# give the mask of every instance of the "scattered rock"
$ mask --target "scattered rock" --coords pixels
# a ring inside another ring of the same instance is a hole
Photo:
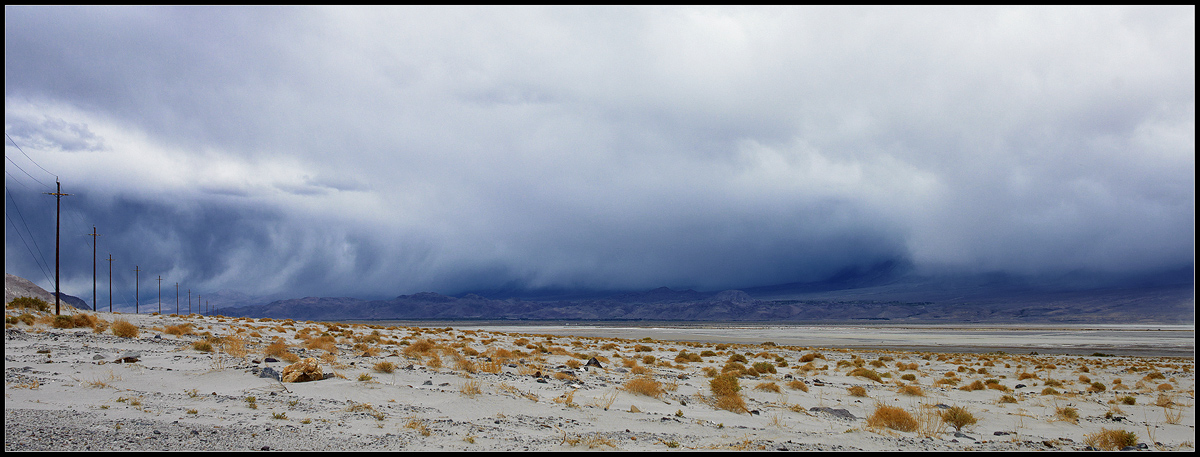
[[[314,381],[324,379],[323,373],[315,358],[310,357],[285,367],[282,372],[281,382],[301,382]]]
[[[115,362],[120,363],[134,363],[140,360],[141,352],[128,352],[118,358]]]
[[[270,363],[274,362],[278,362],[279,360],[273,357],[266,357],[264,360],[264,362]]]
[[[593,357],[589,359],[589,360],[585,365],[585,366],[590,367],[603,368],[600,362],[594,357]]]
[[[258,376],[261,378],[267,378],[279,380],[281,379],[281,374],[272,368],[270,367],[265,367],[259,372]]]
[[[823,412],[834,416],[839,418],[851,420],[859,419],[847,410],[842,408],[818,407],[812,407],[809,411],[814,411]]]

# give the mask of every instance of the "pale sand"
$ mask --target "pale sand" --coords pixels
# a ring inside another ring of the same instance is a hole
[[[136,339],[84,329],[55,329],[43,323],[7,325],[5,341],[5,450],[351,450],[484,451],[784,449],[795,450],[1083,450],[1089,437],[1104,429],[1130,431],[1149,449],[1193,451],[1195,437],[1194,358],[913,352],[811,347],[703,343],[506,333],[490,330],[344,325],[331,332],[326,324],[193,316],[188,317],[95,313],[102,320],[128,319],[142,330]],[[720,370],[733,354],[776,365],[776,374],[745,375],[738,380],[749,414],[710,407],[712,393],[705,367]],[[867,424],[878,405],[898,406],[917,417],[933,418],[940,405],[964,406],[979,420],[960,434],[932,419],[917,431],[900,431]],[[287,362],[264,362],[263,347],[281,337],[299,357],[316,356],[330,379],[285,384],[253,374],[261,366],[282,370]],[[204,336],[165,334],[164,328],[191,321],[195,333],[243,336],[248,344],[245,356],[201,352],[191,345]],[[669,390],[657,398],[622,390],[622,385],[643,369]],[[321,349],[306,349],[296,333],[305,328],[337,335],[336,357]],[[885,376],[880,383],[849,374],[856,361]],[[489,354],[499,361],[498,348],[522,353],[483,372]],[[991,378],[1006,388],[968,391],[957,388]],[[674,361],[679,349],[692,353],[715,351],[700,362]],[[440,346],[421,355],[405,349],[425,337]],[[593,354],[607,360],[603,369],[572,368]],[[923,397],[897,393],[900,382],[921,387]],[[388,375],[371,369],[383,360],[401,367]],[[1075,408],[1078,421],[1058,419],[1056,409]],[[113,363],[129,350],[141,353],[136,363]],[[844,409],[855,418],[838,417],[813,407]],[[1043,394],[1048,379],[1060,381],[1059,394]],[[814,352],[822,354],[808,370],[800,357]],[[850,396],[848,387],[864,387],[867,397]],[[805,381],[807,392],[787,386],[792,379]],[[957,385],[935,384],[952,372]],[[1094,381],[1104,385],[1104,392],[1087,392]],[[463,392],[468,383],[478,384],[479,394]],[[456,363],[456,359],[475,363],[474,372]],[[362,355],[364,346],[379,354]],[[531,372],[547,373],[540,381]]]

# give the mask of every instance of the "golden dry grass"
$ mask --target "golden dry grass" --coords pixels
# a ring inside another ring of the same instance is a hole
[[[945,423],[955,428],[956,431],[960,431],[965,427],[976,424],[978,422],[977,418],[964,407],[955,405],[939,412],[939,418]]]
[[[661,383],[647,376],[639,376],[628,380],[622,385],[622,389],[628,392],[657,398],[661,397],[665,392]]]
[[[113,322],[111,328],[113,334],[120,337],[131,338],[137,337],[139,332],[137,326],[123,319],[118,319]]]
[[[1085,436],[1084,443],[1096,449],[1107,451],[1119,450],[1127,446],[1137,446],[1137,437],[1135,433],[1129,431],[1117,429],[1109,429],[1101,427],[1100,431]]]
[[[898,407],[879,404],[874,411],[867,419],[867,426],[873,428],[887,428],[907,432],[911,432],[916,431],[919,425],[918,421],[908,412],[902,408]]]

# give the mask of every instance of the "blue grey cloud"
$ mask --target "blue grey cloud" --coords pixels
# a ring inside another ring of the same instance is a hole
[[[200,287],[263,293],[381,296],[430,290],[448,293],[504,287],[622,289],[670,286],[713,290],[816,280],[893,261],[927,272],[997,272],[1048,277],[1067,274],[1142,275],[1194,266],[1195,148],[1194,7],[60,7],[5,7],[5,130],[35,162],[63,179],[79,231],[96,224],[112,253]],[[22,173],[9,173],[5,185],[38,222],[38,245],[46,246],[46,190]],[[37,267],[18,239],[6,235],[6,269],[36,280]],[[71,264],[71,292],[90,288],[90,265]],[[38,170],[9,141],[5,155],[28,170]],[[72,262],[91,255],[76,237]]]

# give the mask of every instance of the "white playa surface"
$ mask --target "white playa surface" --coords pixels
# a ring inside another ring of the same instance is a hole
[[[914,325],[843,326],[839,325],[800,326],[737,325],[718,326],[659,326],[619,327],[596,325],[501,325],[463,326],[505,332],[524,332],[563,335],[613,337],[637,339],[648,337],[658,340],[758,344],[769,341],[780,345],[855,348],[868,348],[979,352],[1003,351],[1029,353],[1034,351],[1088,355],[1098,352],[1118,355],[1195,356],[1195,326],[1173,325],[1022,325],[1018,326]]]
[[[5,450],[414,450],[418,451],[709,450],[715,449],[872,451],[969,450],[1083,450],[1105,430],[1131,432],[1144,450],[1195,450],[1194,357],[1089,356],[1050,354],[908,352],[888,349],[836,348],[836,340],[798,346],[781,337],[749,335],[746,344],[659,339],[592,337],[577,329],[430,328],[204,317],[89,313],[108,323],[124,318],[141,329],[137,337],[114,336],[111,325],[98,334],[91,328],[52,328],[46,320],[5,325]],[[327,379],[285,384],[259,374],[265,367],[282,372],[288,361],[267,361],[267,345],[276,340],[287,344],[287,358],[315,357]],[[711,383],[713,374],[735,367],[745,410],[719,409]],[[919,422],[913,430],[890,428],[870,419],[883,407],[899,407]],[[936,418],[951,405],[965,407],[978,421],[959,432]],[[626,382],[645,377],[663,389],[656,397],[637,393]],[[910,328],[876,333],[882,339],[909,341]],[[217,336],[218,352],[206,352],[193,344]],[[962,345],[960,340],[939,341],[934,333],[925,333],[929,345]],[[851,372],[860,366],[881,376],[877,382]],[[173,335],[167,329],[190,322],[192,334]],[[581,367],[592,355],[603,361],[603,369]],[[382,361],[399,367],[389,374],[374,369]],[[115,363],[115,359],[137,352],[134,363]],[[702,356],[698,362],[679,356],[681,351]],[[991,388],[963,390],[977,381]],[[574,336],[551,335],[551,330],[566,330]],[[5,310],[10,318],[25,311]]]

